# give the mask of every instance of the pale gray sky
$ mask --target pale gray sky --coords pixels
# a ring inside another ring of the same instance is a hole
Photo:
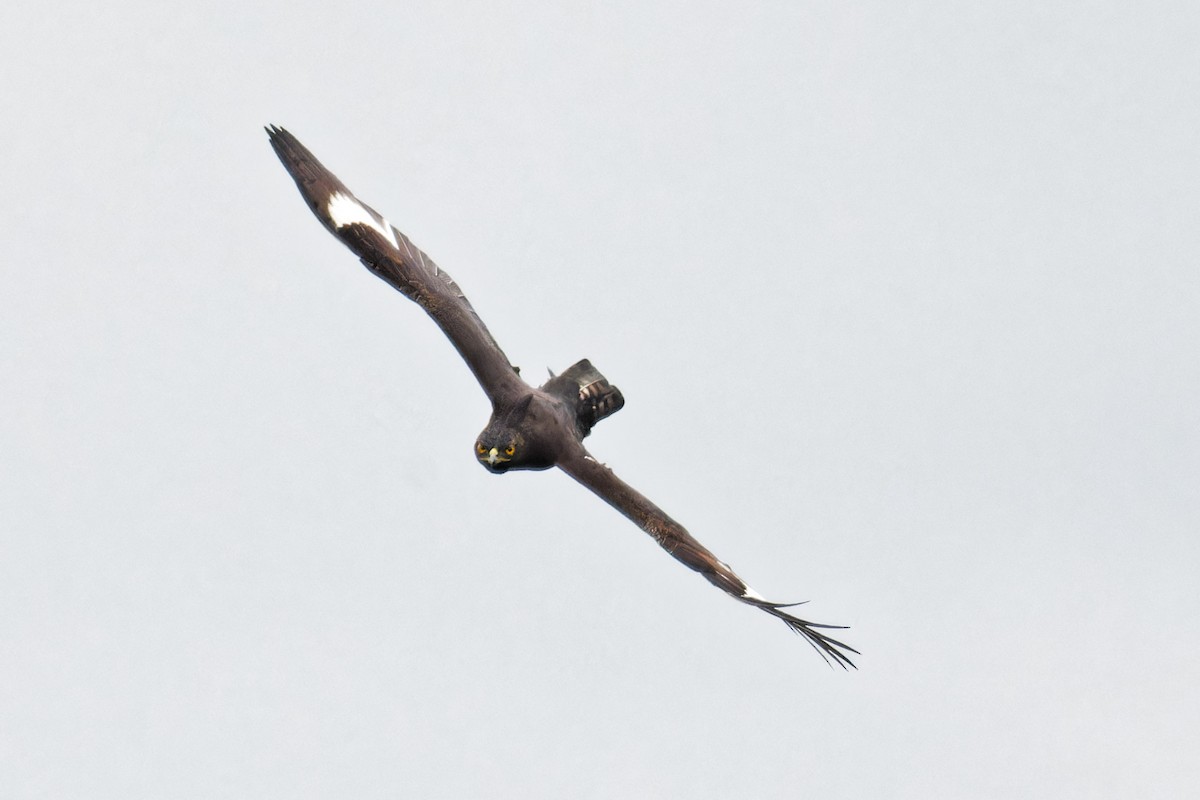
[[[1192,3],[672,3],[287,3],[52,3],[9,10],[0,32],[3,75],[0,340],[0,795],[6,798],[629,797],[855,798],[1178,797],[1200,784],[1200,541],[1200,314],[1200,14]],[[490,476],[470,456],[489,407],[466,369],[425,314],[370,275],[311,217],[267,143],[263,124],[282,124],[457,278],[508,354],[532,376],[588,356],[626,395],[628,406],[597,429],[589,447],[770,597],[808,601],[812,619],[849,624],[861,671],[832,671],[783,625],[729,600],[561,473]]]

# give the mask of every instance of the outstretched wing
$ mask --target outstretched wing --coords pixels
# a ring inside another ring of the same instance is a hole
[[[372,272],[418,304],[435,320],[463,358],[494,405],[522,390],[525,385],[453,279],[377,212],[357,199],[337,177],[327,169],[289,131],[271,125],[267,129],[272,147],[296,183],[308,206],[327,229],[351,249]]]
[[[823,658],[845,668],[855,666],[847,653],[859,653],[854,648],[827,635],[822,631],[846,627],[814,623],[794,616],[781,609],[800,604],[784,604],[768,601],[748,586],[743,580],[688,533],[686,529],[640,493],[620,479],[606,466],[598,462],[580,445],[558,463],[559,467],[634,522],[677,560],[704,576],[707,580],[737,600],[760,609],[783,621],[788,627],[805,638]]]

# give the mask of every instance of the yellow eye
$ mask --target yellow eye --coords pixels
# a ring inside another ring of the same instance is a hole
[[[482,443],[477,442],[476,449],[478,454],[483,455],[486,451],[486,449]]]
[[[511,444],[505,448],[505,454],[509,456],[513,455],[515,451],[515,446]]]

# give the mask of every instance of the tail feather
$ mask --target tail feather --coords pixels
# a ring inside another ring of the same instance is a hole
[[[550,393],[559,395],[573,404],[576,410],[576,421],[582,435],[586,436],[595,424],[620,410],[624,404],[624,397],[618,388],[612,385],[587,359],[583,359],[556,376],[551,373],[551,378],[542,388]]]

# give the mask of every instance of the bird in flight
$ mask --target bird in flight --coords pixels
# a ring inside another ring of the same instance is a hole
[[[322,224],[355,254],[370,271],[423,308],[453,344],[492,403],[492,415],[473,445],[477,461],[491,473],[559,468],[630,519],[676,559],[738,601],[757,608],[783,621],[790,629],[804,637],[828,663],[855,667],[848,654],[859,651],[823,632],[844,627],[803,620],[783,610],[799,604],[772,603],[748,586],[734,571],[691,536],[685,528],[587,452],[582,442],[595,425],[624,407],[624,396],[587,360],[581,360],[536,389],[521,378],[453,279],[377,212],[359,200],[290,133],[278,126],[266,128],[272,147],[298,187],[303,199]]]

